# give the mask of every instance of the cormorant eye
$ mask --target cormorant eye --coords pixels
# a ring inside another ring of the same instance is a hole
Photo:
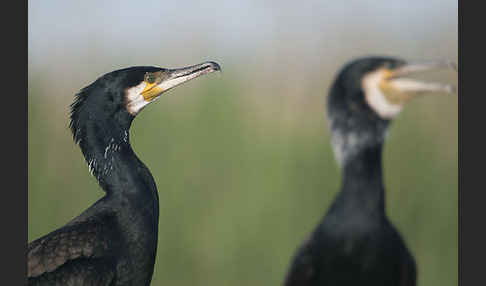
[[[155,81],[155,77],[153,73],[146,73],[145,76],[145,81],[147,81],[149,83],[154,83]]]
[[[384,62],[383,67],[385,69],[390,69],[391,67],[391,63],[389,62]]]

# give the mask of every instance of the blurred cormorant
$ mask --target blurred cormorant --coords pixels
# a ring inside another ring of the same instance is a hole
[[[369,57],[356,60],[346,65],[340,72],[332,85],[328,98],[328,117],[334,152],[342,171],[341,189],[327,213],[308,239],[299,248],[291,264],[284,283],[287,286],[347,285],[392,286],[416,286],[416,268],[414,260],[400,235],[386,216],[385,205],[385,193],[382,174],[382,148],[390,121],[399,114],[405,103],[416,96],[425,92],[453,92],[452,86],[435,83],[427,83],[405,78],[404,76],[421,71],[451,66],[449,62],[410,63],[394,58]]]
[[[164,92],[182,83],[202,75],[220,70],[219,64],[212,62],[208,62],[196,65],[177,69],[166,69],[155,67],[132,67],[111,72],[102,76],[78,93],[71,107],[71,119],[70,126],[75,142],[79,145],[92,173],[96,178],[106,195],[64,226],[28,244],[28,285],[149,285],[152,277],[156,255],[159,211],[158,194],[154,180],[149,170],[140,160],[131,148],[129,138],[129,129],[134,118],[141,109],[158,98]]]

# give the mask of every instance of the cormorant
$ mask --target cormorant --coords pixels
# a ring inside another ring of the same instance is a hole
[[[332,144],[335,156],[340,164],[342,172],[341,189],[327,213],[316,228],[296,252],[284,282],[286,286],[300,286],[335,285],[412,286],[416,285],[416,267],[415,262],[399,233],[388,219],[385,209],[385,197],[382,173],[382,149],[388,127],[392,119],[396,117],[409,100],[425,92],[454,92],[453,86],[436,83],[427,83],[405,78],[406,75],[422,71],[451,66],[450,62],[408,63],[402,59],[375,57],[368,57],[355,60],[347,64],[338,74],[330,89],[327,106],[329,125],[332,135]]]
[[[79,145],[92,173],[96,178],[106,195],[64,226],[28,244],[28,285],[149,285],[153,274],[157,245],[159,208],[157,188],[149,170],[136,155],[130,146],[129,129],[134,118],[146,105],[156,100],[164,92],[187,81],[205,74],[220,70],[220,66],[213,61],[178,69],[169,69],[147,66],[132,67],[118,70],[105,74],[77,94],[71,108],[70,128],[75,142]]]

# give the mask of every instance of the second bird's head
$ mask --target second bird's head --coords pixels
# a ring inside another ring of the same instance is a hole
[[[367,57],[355,60],[344,66],[337,75],[330,89],[328,100],[328,116],[332,137],[333,145],[338,161],[345,161],[359,150],[367,146],[375,145],[383,141],[390,121],[397,116],[408,102],[419,95],[443,93],[455,93],[454,86],[446,84],[420,81],[408,77],[418,73],[436,69],[455,68],[455,65],[448,61],[443,61],[412,63],[400,59],[384,57]]]
[[[143,108],[157,99],[165,92],[187,81],[206,74],[222,70],[216,62],[205,62],[200,64],[182,68],[168,69],[147,66],[133,67],[118,70],[105,74],[77,94],[74,102],[71,106],[71,121],[70,126],[77,143],[90,132],[90,136],[110,133],[123,134],[128,130],[133,119]]]

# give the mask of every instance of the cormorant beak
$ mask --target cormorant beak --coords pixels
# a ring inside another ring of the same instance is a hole
[[[383,89],[390,89],[402,93],[407,93],[416,94],[426,92],[434,92],[455,93],[456,89],[453,85],[447,84],[428,82],[423,82],[415,79],[407,78],[405,77],[408,76],[413,75],[428,71],[453,68],[457,73],[457,67],[452,61],[435,61],[433,62],[409,63],[392,70],[388,69],[387,68],[382,86]]]
[[[457,71],[456,65],[449,61],[436,61],[438,62],[406,63],[395,68],[383,67],[376,70],[365,75],[362,81],[362,85],[367,103],[383,118],[389,119],[395,117],[402,109],[407,102],[421,94],[437,92],[446,93],[455,93],[455,87],[449,84],[426,82],[404,77],[422,72],[440,69],[451,68]]]
[[[182,68],[172,69],[168,69],[152,73],[147,73],[144,80],[146,85],[141,93],[145,101],[150,102],[157,98],[164,92],[172,88],[190,80],[206,74],[221,70],[220,66],[214,62],[205,62],[200,64]]]

